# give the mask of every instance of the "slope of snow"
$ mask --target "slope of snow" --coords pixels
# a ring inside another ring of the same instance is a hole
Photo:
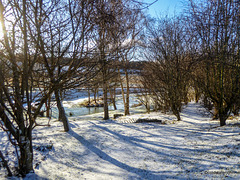
[[[215,121],[210,121],[209,117],[203,116],[201,112],[202,109],[198,104],[190,103],[181,114],[182,121],[176,121],[175,117],[171,115],[166,115],[159,113],[141,114],[123,117],[116,120],[102,121],[103,113],[69,118],[71,126],[71,131],[67,133],[63,132],[62,123],[55,120],[50,121],[51,127],[38,126],[33,133],[35,174],[29,174],[25,179],[55,179],[68,180],[81,179],[100,180],[145,179],[149,180],[164,179],[240,179],[240,128],[239,119],[228,121],[228,125],[223,127],[218,126],[219,122]],[[128,123],[140,118],[151,119],[158,119],[164,121],[164,124],[158,123]],[[4,179],[4,174],[3,169],[1,166],[0,179]],[[43,118],[38,120],[43,124],[47,124],[47,120]],[[6,142],[7,138],[3,137],[0,142]],[[4,134],[0,131],[1,138]]]

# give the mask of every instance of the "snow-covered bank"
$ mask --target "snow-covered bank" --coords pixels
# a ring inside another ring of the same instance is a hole
[[[59,121],[51,121],[51,127],[37,127],[33,133],[34,152],[35,158],[34,162],[35,170],[35,174],[30,175],[24,179],[88,179],[92,180],[101,179],[105,180],[112,179],[172,179],[240,179],[240,136],[239,119],[227,121],[228,125],[223,127],[218,127],[218,122],[214,121],[210,121],[210,117],[203,117],[199,110],[201,109],[198,104],[190,103],[187,108],[183,111],[182,116],[183,121],[177,123],[174,116],[157,113],[152,114],[141,114],[132,116],[122,117],[117,121],[114,120],[102,121],[102,113],[76,117],[71,117],[70,122],[72,130],[68,133],[64,133],[62,125]],[[155,123],[125,123],[136,118],[151,118],[165,120],[165,124]],[[3,169],[1,166],[0,179],[4,179],[4,174]],[[7,142],[7,137],[1,138],[1,143]],[[84,118],[89,121],[80,121]],[[45,119],[40,120],[45,123]]]

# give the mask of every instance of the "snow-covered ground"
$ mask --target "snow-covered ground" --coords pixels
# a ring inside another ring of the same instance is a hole
[[[240,179],[240,123],[239,119],[228,120],[227,125],[223,127],[219,127],[219,122],[215,121],[211,121],[209,117],[203,115],[204,110],[198,104],[190,103],[181,114],[182,121],[178,122],[174,116],[159,113],[143,114],[121,117],[116,120],[102,120],[103,113],[74,117],[70,117],[71,131],[67,133],[63,132],[62,123],[55,120],[50,121],[51,127],[38,126],[33,132],[34,154],[34,167],[35,174],[29,174],[25,179],[34,179],[69,180],[80,179],[95,180],[124,179],[128,180],[143,179],[151,180],[168,179]],[[164,123],[133,123],[138,119],[158,119]],[[8,142],[6,136],[0,130],[1,140],[1,149],[4,143]],[[0,179],[5,179],[5,170],[0,166]],[[47,119],[41,118],[39,122],[47,125]],[[12,151],[5,149],[10,157]]]

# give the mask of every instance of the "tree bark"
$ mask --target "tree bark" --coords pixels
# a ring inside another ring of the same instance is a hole
[[[178,121],[181,121],[180,113],[178,112],[176,112],[175,116],[176,116]]]
[[[28,133],[27,135],[20,135],[19,142],[20,153],[19,166],[19,172],[23,177],[27,174],[31,172],[33,172],[33,153],[31,135],[32,137],[32,130],[28,130],[27,129],[25,130],[29,132]]]
[[[50,113],[51,99],[51,94],[45,104],[46,106],[46,117],[50,118]]]
[[[129,78],[128,74],[127,69],[125,69],[125,73],[126,83],[126,102],[124,108],[125,106],[125,115],[130,115],[129,104],[129,96],[130,92],[129,83]]]
[[[64,108],[60,99],[59,90],[55,90],[55,98],[57,102],[57,106],[59,113],[59,121],[62,121],[63,123],[65,133],[66,131],[67,133],[70,129],[68,119],[65,112]]]
[[[225,126],[226,124],[226,119],[228,119],[223,116],[225,115],[220,115],[220,126]]]
[[[98,89],[94,88],[94,101],[96,105],[97,103],[97,99],[96,98],[97,94],[97,90]]]
[[[126,113],[126,109],[127,103],[125,97],[124,87],[123,84],[120,72],[120,69],[118,69],[118,72],[121,89],[122,95],[123,100],[124,108],[125,115],[128,115]]]
[[[109,93],[110,95],[111,101],[114,107],[114,110],[117,110],[115,99],[115,97],[109,85],[108,86]],[[114,90],[115,92],[115,89]]]
[[[106,79],[103,83],[103,94],[104,108],[104,120],[108,120],[109,118],[108,104],[107,97],[107,84]]]
[[[116,88],[114,86],[113,90],[113,94],[114,104],[114,109],[117,110],[116,101]]]
[[[90,92],[90,88],[88,86],[88,105],[92,104],[91,103],[91,99],[90,96],[91,96]]]

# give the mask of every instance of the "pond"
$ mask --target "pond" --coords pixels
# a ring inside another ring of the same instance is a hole
[[[84,107],[77,105],[76,105],[69,107],[70,106],[64,107],[67,116],[80,116],[92,114],[96,113],[100,113],[104,111],[104,108],[102,107]],[[130,112],[134,113],[145,112],[147,112],[142,104],[141,106],[132,108],[131,106],[140,103],[136,96],[133,94],[131,94],[129,99],[130,103]],[[117,96],[119,97],[116,99],[117,112],[120,113],[120,112],[122,113],[124,112],[124,108],[123,101],[121,96]],[[52,107],[52,116],[53,118],[57,118],[58,116],[58,111],[56,106]],[[110,104],[109,107],[109,111],[114,111],[114,108],[112,104]]]

